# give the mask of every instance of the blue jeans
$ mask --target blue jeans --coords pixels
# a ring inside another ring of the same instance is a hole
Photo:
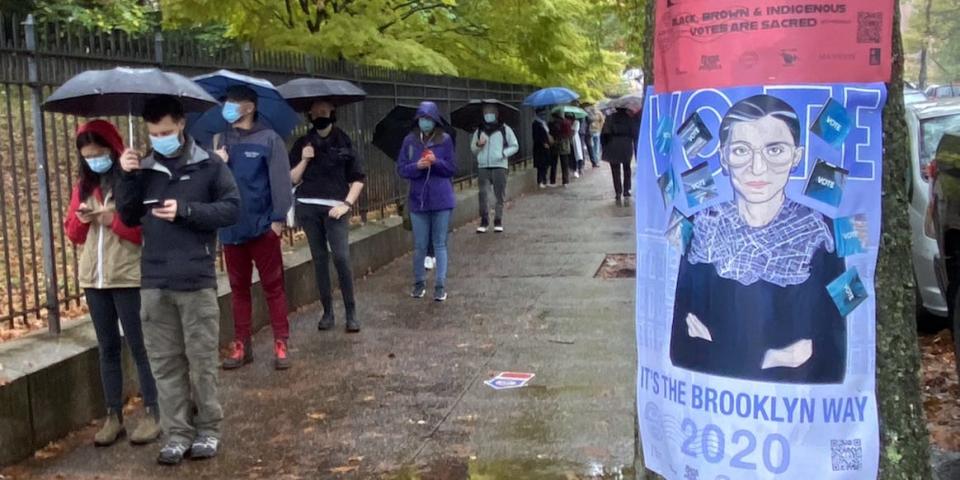
[[[591,146],[590,150],[592,163],[595,165],[599,165],[599,162],[602,158],[601,136],[598,132],[597,134],[591,134]]]
[[[436,260],[435,275],[435,287],[444,287],[447,274],[448,259],[447,240],[447,234],[452,210],[442,210],[427,212],[411,212],[411,220],[414,237],[414,246],[413,267],[415,284],[425,284],[426,274],[424,262],[429,245],[432,245]]]

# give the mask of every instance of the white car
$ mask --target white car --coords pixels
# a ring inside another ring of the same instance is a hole
[[[928,312],[941,317],[948,316],[948,307],[937,281],[934,258],[938,253],[938,247],[935,239],[926,235],[924,225],[930,197],[930,190],[927,167],[933,158],[940,140],[944,132],[960,130],[960,99],[944,99],[939,101],[917,103],[907,107],[907,122],[910,141],[911,160],[910,173],[908,177],[908,194],[910,198],[909,212],[911,232],[912,262],[917,288],[918,312],[920,305]]]

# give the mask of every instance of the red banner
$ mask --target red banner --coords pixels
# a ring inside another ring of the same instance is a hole
[[[893,0],[846,0],[835,2],[813,2],[777,0],[658,0],[655,45],[655,89],[661,92],[748,85],[804,83],[859,82],[889,81],[891,72]]]

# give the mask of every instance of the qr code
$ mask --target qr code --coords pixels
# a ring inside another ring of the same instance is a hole
[[[831,440],[831,455],[833,471],[841,472],[848,471],[858,471],[862,470],[863,452],[860,438],[853,440]]]
[[[881,43],[881,31],[883,16],[882,12],[858,12],[857,43]]]

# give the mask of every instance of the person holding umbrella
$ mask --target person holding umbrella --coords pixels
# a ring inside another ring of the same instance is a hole
[[[172,95],[157,95],[143,102],[142,115],[149,131],[152,150],[145,157],[129,147],[120,157],[123,173],[115,188],[117,208],[125,225],[143,227],[144,243],[141,266],[142,287],[141,294],[144,339],[158,388],[161,424],[169,439],[158,455],[158,462],[167,465],[178,465],[187,453],[194,459],[212,458],[218,454],[223,413],[218,397],[218,369],[219,313],[215,264],[217,230],[233,225],[240,217],[240,192],[229,169],[214,153],[203,150],[184,131],[186,125],[184,107],[179,98]]]
[[[316,279],[324,312],[318,324],[318,330],[329,330],[335,326],[330,275],[328,244],[332,253],[345,308],[347,333],[359,333],[361,326],[357,317],[348,239],[350,214],[364,188],[365,172],[348,135],[336,125],[336,105],[320,97],[309,105],[309,116],[312,126],[307,134],[296,140],[289,153],[292,180],[297,185],[296,196],[297,205],[295,209],[297,223],[305,230],[314,263]]]
[[[397,168],[399,176],[410,181],[408,204],[414,236],[414,254],[413,263],[414,285],[410,296],[421,299],[426,293],[424,260],[429,244],[433,244],[436,260],[434,299],[439,302],[447,300],[446,281],[448,264],[447,235],[451,213],[455,205],[455,197],[451,180],[457,172],[452,138],[441,128],[443,121],[437,106],[434,102],[423,101],[415,113],[417,125],[404,139],[397,158]]]
[[[161,436],[156,385],[144,344],[140,315],[140,249],[142,234],[140,228],[127,226],[115,212],[114,187],[120,176],[118,162],[125,146],[115,125],[103,120],[94,120],[78,126],[76,133],[76,145],[82,159],[79,178],[74,188],[65,221],[66,236],[79,250],[78,276],[80,285],[84,290],[98,342],[101,378],[108,418],[95,436],[95,445],[107,446],[116,442],[125,432],[122,406],[123,380],[121,355],[122,343],[120,326],[139,373],[139,386],[147,414],[130,436],[130,441],[135,444],[149,443]]]
[[[532,124],[533,154],[534,165],[537,170],[537,182],[540,189],[546,188],[548,179],[548,173],[551,163],[551,150],[554,139],[551,135],[549,126],[547,120],[548,113],[546,108],[539,108],[535,110],[535,118]]]
[[[234,225],[220,230],[219,237],[223,246],[225,263],[231,288],[234,325],[234,340],[231,344],[231,352],[221,365],[226,370],[239,368],[253,361],[251,344],[252,308],[251,285],[254,264],[257,269],[265,296],[274,338],[274,367],[278,370],[289,369],[290,363],[287,345],[289,334],[287,303],[284,287],[284,276],[281,245],[281,237],[287,213],[292,205],[292,186],[286,146],[282,138],[258,117],[258,92],[241,82],[237,82],[226,89],[222,117],[231,127],[215,137],[215,150],[233,174],[239,188],[241,200],[241,213],[239,221]]]
[[[636,149],[639,133],[639,124],[638,119],[634,117],[626,107],[618,107],[615,112],[606,119],[601,137],[603,160],[611,164],[613,184],[617,203],[621,204],[621,197],[631,197],[631,165]]]

